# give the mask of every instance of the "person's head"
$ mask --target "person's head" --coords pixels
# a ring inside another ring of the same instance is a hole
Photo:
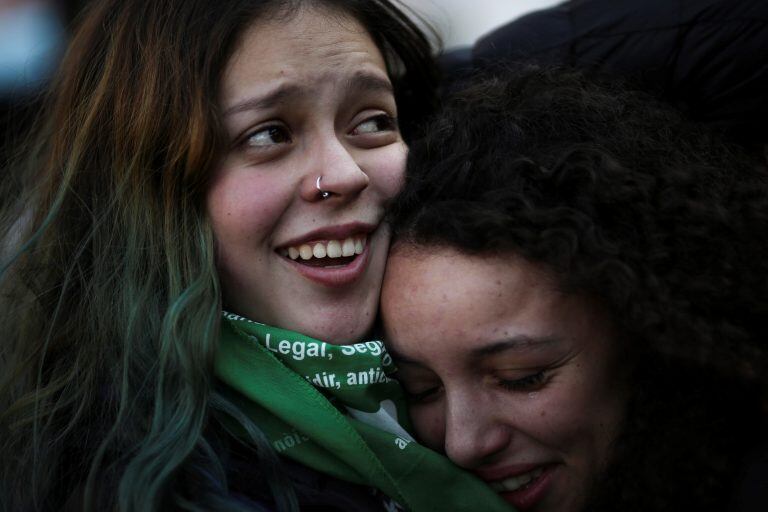
[[[91,218],[103,209],[120,214],[117,227],[101,221],[104,230],[123,232],[132,240],[121,252],[141,260],[147,252],[158,259],[142,262],[178,275],[163,280],[172,287],[198,278],[197,266],[217,262],[225,308],[258,320],[340,342],[355,341],[370,326],[375,310],[389,235],[380,227],[384,203],[396,192],[404,164],[404,144],[398,128],[398,116],[409,125],[409,115],[429,103],[434,78],[429,64],[429,44],[411,22],[387,1],[335,0],[232,0],[224,2],[98,2],[84,19],[63,65],[49,127],[57,166],[64,167],[64,175],[46,176],[52,203],[63,181],[74,189],[81,204],[70,229],[89,230]],[[347,239],[371,242],[353,265],[343,257],[343,269],[329,270],[330,258],[291,261],[287,249],[308,244],[310,249]],[[319,177],[332,196],[322,202],[316,186]],[[396,97],[406,102],[398,110]]]
[[[381,226],[384,207],[400,183],[406,149],[398,125],[406,132],[432,104],[436,77],[426,36],[390,0],[169,0],[165,1],[109,0],[92,3],[83,16],[52,87],[49,105],[42,115],[27,165],[18,176],[31,192],[20,201],[3,197],[2,255],[3,323],[7,335],[2,388],[11,407],[2,422],[35,425],[37,444],[24,442],[21,428],[6,440],[29,464],[29,472],[17,471],[18,479],[35,472],[31,494],[51,498],[73,486],[50,473],[75,437],[84,468],[65,474],[74,481],[86,474],[103,479],[106,499],[121,499],[121,509],[156,504],[181,464],[210,460],[210,450],[199,441],[207,416],[221,308],[341,344],[362,336],[374,318],[389,236]],[[49,469],[35,465],[24,449],[50,461]],[[100,435],[77,434],[96,423]],[[108,463],[106,453],[131,453]],[[303,262],[305,244],[317,257]],[[336,239],[343,256],[333,259],[335,244]],[[122,479],[119,496],[111,478]],[[331,195],[323,200],[317,186]]]
[[[248,27],[224,71],[219,98],[229,145],[224,158],[213,171],[207,193],[206,210],[217,244],[217,259],[225,308],[260,322],[296,330],[336,343],[357,342],[370,327],[375,315],[390,235],[382,223],[385,204],[398,191],[405,165],[405,145],[397,125],[398,110],[384,57],[370,33],[354,16],[332,4],[298,4],[289,11],[284,9]]]
[[[500,78],[480,79],[452,95],[445,108],[411,147],[405,188],[394,202],[390,218],[395,239],[383,284],[381,310],[385,339],[395,354],[419,438],[488,481],[520,509],[542,511],[617,510],[617,503],[643,504],[658,510],[677,503],[680,488],[690,484],[683,503],[704,503],[720,498],[732,481],[735,463],[756,431],[740,422],[758,416],[753,382],[765,371],[765,352],[757,342],[764,333],[768,241],[756,234],[766,229],[768,194],[765,171],[644,96],[588,82],[578,75],[530,68]],[[740,392],[746,401],[735,407],[730,396]],[[723,415],[735,423],[717,422]]]
[[[477,255],[462,253],[461,249],[439,246],[399,245],[390,257],[382,304],[388,346],[398,362],[399,377],[408,395],[412,419],[422,442],[437,450],[443,450],[456,464],[476,472],[517,508],[567,512],[579,510],[596,475],[602,471],[623,415],[626,393],[619,345],[611,322],[601,308],[587,297],[562,292],[553,273],[512,253]]]

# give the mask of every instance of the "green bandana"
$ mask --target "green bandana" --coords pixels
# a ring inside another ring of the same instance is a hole
[[[456,467],[446,458],[416,443],[401,425],[407,416],[400,386],[389,376],[396,368],[379,340],[344,346],[331,345],[294,332],[266,326],[225,312],[221,333],[221,342],[215,362],[215,371],[218,378],[240,394],[238,405],[263,431],[277,451],[311,468],[349,482],[375,487],[410,511],[510,511],[510,507],[482,481]]]

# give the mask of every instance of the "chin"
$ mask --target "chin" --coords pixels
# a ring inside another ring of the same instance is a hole
[[[313,333],[308,335],[335,345],[347,345],[356,343],[362,341],[369,332],[372,326],[372,321],[363,323],[356,322],[352,322],[345,324],[341,323],[337,323],[329,325],[325,328],[319,328]],[[366,315],[362,315],[357,318],[368,318],[373,319],[373,313]]]
[[[375,309],[372,305],[370,308],[334,308],[330,310],[325,310],[320,314],[308,314],[296,322],[290,322],[296,327],[287,327],[292,330],[322,341],[336,345],[345,345],[352,344],[362,341],[371,330],[375,316]],[[307,321],[310,317],[315,319]]]

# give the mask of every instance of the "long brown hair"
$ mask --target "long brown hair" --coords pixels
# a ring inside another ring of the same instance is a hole
[[[94,2],[82,21],[66,54],[23,166],[13,169],[23,185],[24,196],[7,204],[2,213],[0,275],[2,340],[0,397],[0,502],[10,510],[60,509],[67,502],[87,508],[131,510],[237,508],[227,495],[219,416],[234,417],[251,434],[257,451],[254,464],[260,466],[280,508],[292,508],[293,501],[276,466],[276,458],[253,425],[215,393],[211,376],[221,304],[219,285],[214,265],[214,240],[202,206],[208,178],[224,147],[217,102],[220,77],[242,31],[256,18],[297,7],[302,2],[175,0],[109,0]],[[410,105],[431,105],[435,78],[428,39],[387,0],[316,0],[354,16],[367,28],[385,55],[400,98]]]

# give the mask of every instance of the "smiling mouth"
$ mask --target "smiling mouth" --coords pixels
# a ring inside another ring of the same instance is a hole
[[[541,467],[527,473],[512,477],[499,481],[489,482],[490,487],[497,492],[511,492],[527,488],[539,478],[545,469]]]
[[[328,240],[316,241],[282,248],[278,250],[279,254],[299,264],[315,267],[343,267],[353,262],[364,250],[367,243],[367,235],[357,235],[338,240]]]

